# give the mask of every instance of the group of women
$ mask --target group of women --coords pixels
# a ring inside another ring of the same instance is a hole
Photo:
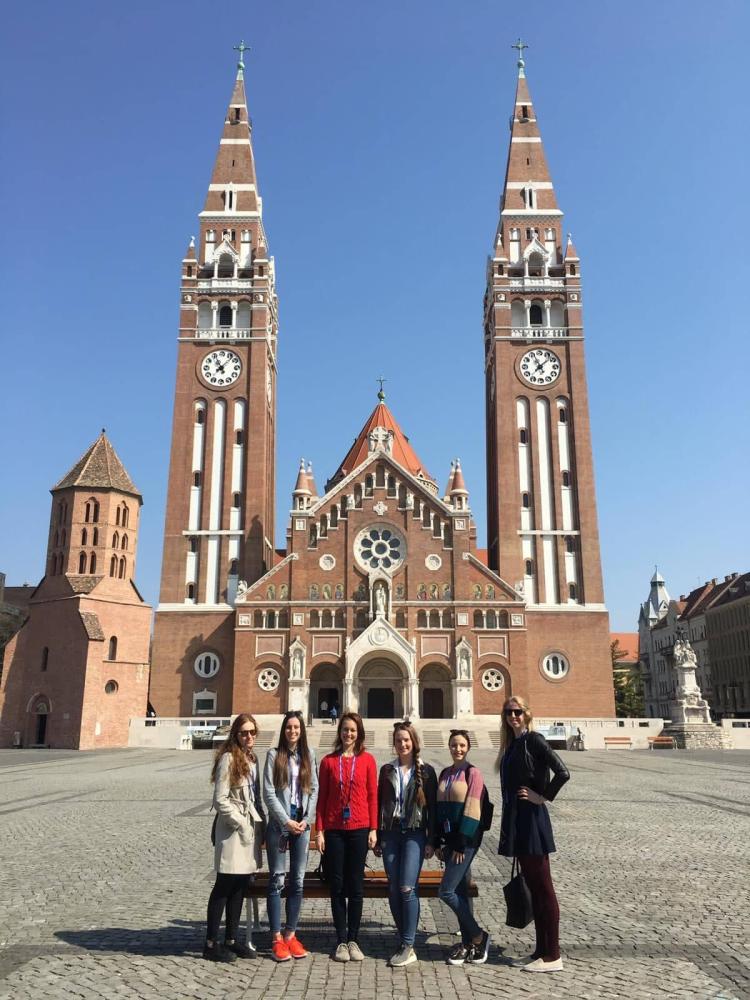
[[[213,765],[216,881],[209,898],[204,958],[225,963],[255,956],[255,952],[236,938],[248,876],[261,866],[261,845],[265,842],[269,872],[267,904],[274,960],[283,962],[308,956],[297,935],[312,826],[329,889],[337,943],[332,958],[338,962],[363,961],[364,955],[358,941],[362,912],[365,862],[370,849],[383,860],[398,945],[388,964],[401,968],[418,960],[414,948],[420,912],[418,881],[424,860],[437,855],[445,866],[438,895],[456,915],[461,937],[446,957],[449,965],[482,964],[487,960],[491,935],[475,919],[470,898],[471,866],[483,839],[483,804],[488,799],[483,774],[467,760],[472,744],[467,730],[452,730],[448,741],[452,763],[438,774],[422,758],[418,734],[408,720],[394,724],[393,758],[378,771],[374,757],[366,750],[364,725],[358,713],[344,712],[339,719],[335,749],[317,764],[300,712],[288,712],[283,719],[277,746],[268,752],[261,777],[254,749],[257,726],[251,714],[237,715]],[[562,970],[558,939],[559,911],[548,860],[555,847],[547,806],[570,776],[567,768],[532,725],[532,713],[523,698],[513,696],[503,706],[500,753],[497,761],[503,798],[499,854],[517,859],[531,895],[536,936],[534,952],[512,963],[531,973]],[[219,942],[219,927],[225,913],[225,939]],[[282,923],[282,895],[286,902]]]

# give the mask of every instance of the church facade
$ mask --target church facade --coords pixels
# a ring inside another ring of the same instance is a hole
[[[200,223],[200,234],[183,258],[177,375],[160,600],[155,619],[150,699],[159,716],[300,710],[310,717],[326,715],[334,704],[372,718],[456,718],[497,713],[511,692],[526,696],[539,716],[613,716],[608,617],[603,598],[584,360],[580,260],[563,227],[521,58],[507,168],[493,253],[488,263],[484,329],[487,432],[488,548],[481,549],[460,462],[452,460],[444,491],[423,465],[382,394],[338,468],[318,491],[311,466],[302,462],[293,493],[284,550],[273,546],[278,313],[273,267],[263,224],[242,66],[240,62]]]

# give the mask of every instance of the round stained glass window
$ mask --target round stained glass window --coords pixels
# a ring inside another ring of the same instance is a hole
[[[383,569],[392,572],[401,565],[405,558],[406,546],[405,540],[399,531],[391,526],[371,526],[360,532],[355,541],[355,557],[360,567],[366,570]]]

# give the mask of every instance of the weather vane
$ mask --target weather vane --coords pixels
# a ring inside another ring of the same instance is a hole
[[[383,402],[385,398],[385,394],[383,388],[384,383],[388,380],[384,377],[377,377],[375,380],[379,382],[380,386],[378,394],[378,399]]]

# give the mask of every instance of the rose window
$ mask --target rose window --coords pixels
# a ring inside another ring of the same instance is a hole
[[[387,526],[372,526],[361,531],[355,543],[355,555],[359,565],[368,570],[382,569],[391,571],[400,566],[404,559],[406,546],[404,538],[395,528]]]
[[[261,689],[265,691],[273,691],[277,689],[280,683],[280,675],[278,671],[272,668],[265,668],[258,674],[258,684]]]
[[[504,678],[502,672],[495,668],[489,668],[483,672],[481,678],[484,688],[489,691],[499,691],[504,685]]]

